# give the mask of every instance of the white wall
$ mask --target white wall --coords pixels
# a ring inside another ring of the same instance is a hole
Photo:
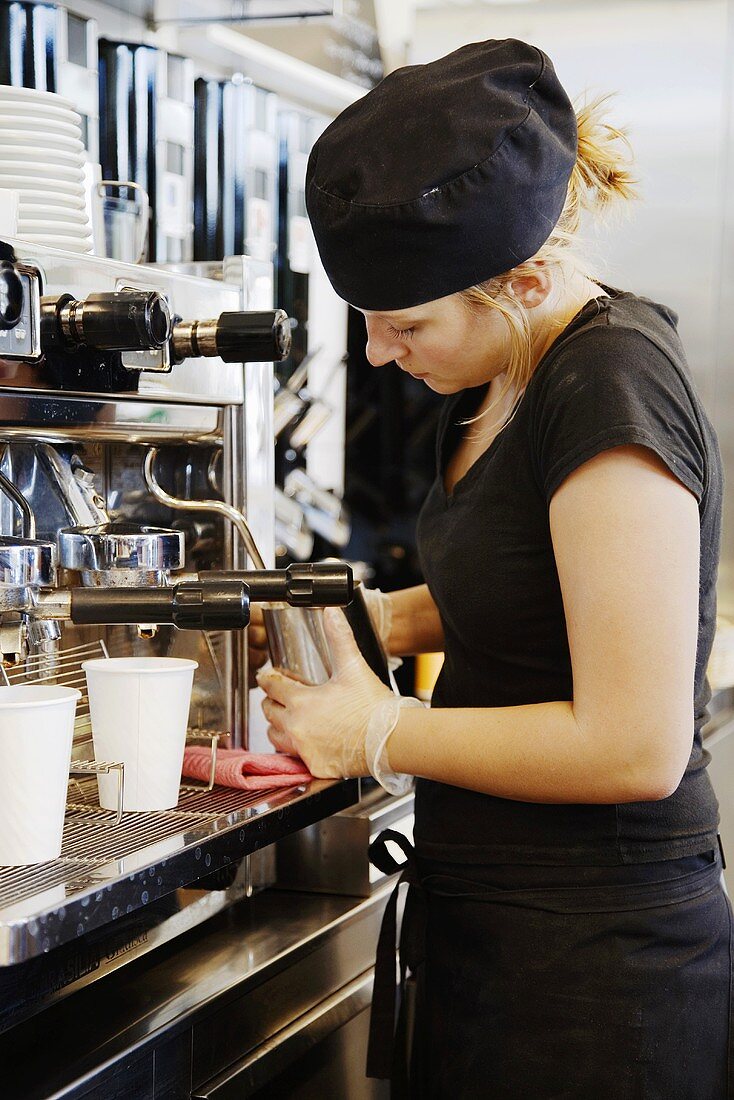
[[[715,356],[715,322],[721,243],[722,166],[727,38],[727,0],[608,0],[581,4],[545,0],[531,5],[478,5],[417,11],[410,61],[425,62],[473,40],[516,37],[535,43],[549,55],[572,99],[582,93],[618,93],[611,106],[611,119],[628,125],[640,181],[641,201],[630,208],[627,219],[598,236],[599,275],[612,283],[667,303],[680,313],[680,329],[704,400],[711,391]]]

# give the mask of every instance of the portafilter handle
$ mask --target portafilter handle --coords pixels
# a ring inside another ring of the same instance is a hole
[[[23,312],[23,284],[20,276],[13,263],[6,260],[0,260],[0,330],[11,330],[20,322]]]
[[[343,563],[297,563],[281,570],[232,571],[201,573],[198,581],[183,581],[169,587],[71,588],[68,592],[68,604],[62,612],[59,600],[63,593],[53,596],[46,613],[54,608],[56,617],[70,619],[75,625],[109,625],[145,623],[176,626],[182,629],[231,630],[243,628],[249,624],[251,602],[286,603],[296,606],[343,606],[351,602],[353,595],[353,576],[351,567]]]
[[[70,590],[69,618],[75,625],[134,625],[141,623],[160,625],[173,625],[181,629],[212,630],[231,630],[244,628],[249,622],[249,598],[246,586],[242,582],[230,581],[209,583],[183,582],[167,587],[74,588]]]
[[[201,580],[207,582],[219,582],[238,580],[246,584],[251,602],[266,603],[286,603],[292,606],[312,607],[345,606],[351,603],[354,593],[354,581],[351,566],[341,562],[326,562],[322,563],[294,563],[280,570],[230,571],[204,571],[198,574]]]

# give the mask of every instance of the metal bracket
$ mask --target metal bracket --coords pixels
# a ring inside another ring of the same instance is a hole
[[[187,738],[187,744],[195,743],[196,737],[201,738],[205,736],[210,736],[210,749],[211,755],[209,777],[208,783],[181,782],[180,786],[180,790],[184,792],[197,793],[206,793],[211,791],[215,784],[215,780],[217,756],[218,744],[220,733],[212,731],[201,731],[193,736]]]
[[[214,17],[177,18],[173,17],[160,19],[151,18],[148,22],[149,29],[154,30],[162,26],[230,25],[291,20],[305,21],[310,20],[335,18],[343,15],[343,0],[326,0],[319,6],[324,10],[299,10],[295,4],[291,10],[256,14],[241,13],[237,15]]]
[[[69,774],[72,779],[82,778],[92,774],[108,774],[115,771],[117,779],[117,793],[115,818],[112,824],[116,826],[120,824],[123,816],[124,794],[124,762],[111,762],[91,760],[85,761],[73,761]]]

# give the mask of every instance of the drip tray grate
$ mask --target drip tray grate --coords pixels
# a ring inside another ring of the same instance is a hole
[[[0,666],[0,681],[7,686],[27,684],[43,684],[73,688],[80,690],[81,696],[77,704],[74,731],[75,742],[91,738],[91,722],[86,677],[81,665],[85,660],[109,656],[103,640],[98,640],[63,649],[53,649],[48,652],[31,653],[19,666]]]
[[[249,792],[213,786],[218,731],[194,729],[189,734],[210,741],[212,754],[210,784],[197,787],[182,784],[176,808],[157,812],[122,812],[123,771],[120,763],[72,760],[61,857],[38,867],[0,868],[0,968],[27,961],[105,926],[192,883],[222,871],[221,881],[226,881],[231,866],[250,853],[358,802],[359,781],[313,780],[306,785]],[[83,693],[78,705],[74,739],[88,741],[90,733],[89,707],[82,662],[108,653],[101,642],[37,654],[19,667],[0,671],[0,677],[6,684],[44,682],[76,687]],[[97,773],[119,770],[118,812],[100,809],[98,801]]]
[[[243,856],[358,802],[359,781],[314,780],[305,786],[249,792],[223,788],[194,790],[182,788],[177,808],[158,812],[125,812],[119,822],[115,813],[98,807],[96,776],[80,774],[70,780],[62,850],[59,860],[33,867],[0,868],[0,967],[28,960],[104,926],[181,888],[237,863]]]
[[[220,788],[197,791],[183,788],[178,804],[173,810],[141,813],[126,811],[118,825],[116,813],[99,808],[96,775],[70,780],[61,858],[35,867],[0,868],[0,944],[4,925],[44,914],[64,914],[62,907],[78,892],[100,889],[119,875],[134,880],[135,873],[170,859],[192,845],[196,845],[288,802],[302,799],[309,789],[304,787],[272,791],[238,791]],[[201,876],[210,865],[204,856],[204,867],[199,866],[189,881]],[[200,859],[200,850],[197,846],[194,859]],[[309,787],[324,787],[324,781]]]
[[[93,875],[94,869],[134,855],[144,848],[155,846],[165,847],[165,840],[178,837],[189,828],[219,821],[224,815],[249,809],[267,797],[268,792],[252,792],[221,790],[183,793],[178,807],[169,811],[151,812],[125,812],[121,824],[115,824],[115,812],[99,809],[96,778],[73,780],[70,790],[71,800],[67,804],[61,859],[37,867],[0,868],[0,921],[4,908],[32,898],[60,884],[69,884],[70,875]]]
[[[65,860],[57,860],[52,863],[42,864],[35,867],[17,868],[0,868],[0,909],[10,908],[13,910],[22,902],[32,898],[36,899],[39,909],[43,907],[48,899],[48,892],[57,887],[63,888],[70,878],[76,878],[76,869]],[[88,871],[88,867],[79,865],[78,872]]]

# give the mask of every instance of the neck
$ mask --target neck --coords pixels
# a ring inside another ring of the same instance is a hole
[[[534,371],[550,346],[587,302],[606,295],[604,289],[596,283],[582,275],[574,273],[563,283],[563,290],[551,294],[546,302],[532,311],[532,331],[533,354],[532,373]],[[479,415],[495,406],[500,419],[509,413],[517,395],[515,390],[511,389],[503,395],[502,391],[506,382],[506,374],[504,370],[490,382],[475,415]],[[502,397],[502,410],[498,407]]]
[[[589,300],[605,296],[606,293],[601,286],[581,274],[575,273],[564,283],[562,290],[550,295],[545,304],[538,309],[538,315],[535,321],[533,335],[534,361],[533,368],[537,367],[544,354],[559,335]]]

